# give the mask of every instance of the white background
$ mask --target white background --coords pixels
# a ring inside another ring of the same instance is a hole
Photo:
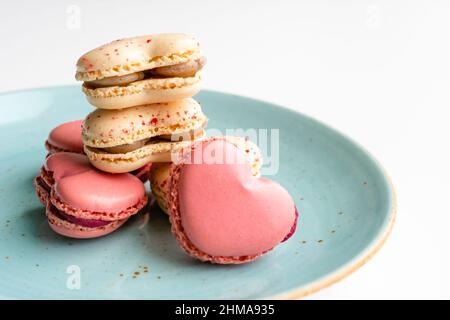
[[[185,32],[198,36],[208,58],[204,86],[208,88],[250,96],[284,105],[312,116],[351,136],[374,154],[390,174],[398,193],[398,218],[392,234],[385,246],[367,265],[339,283],[310,297],[315,299],[378,298],[449,298],[450,190],[449,113],[450,103],[450,1],[222,1],[86,1],[15,1],[3,1],[0,5],[0,91],[74,83],[75,62],[82,53],[117,38],[160,32]]]

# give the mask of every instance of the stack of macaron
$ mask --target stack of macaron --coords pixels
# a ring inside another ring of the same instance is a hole
[[[38,197],[46,207],[47,218],[52,229],[65,236],[77,238],[89,238],[101,236],[115,230],[147,203],[143,182],[147,181],[147,172],[153,162],[169,161],[172,153],[196,140],[204,137],[207,118],[203,113],[199,104],[190,97],[198,92],[201,79],[201,70],[206,63],[196,39],[184,34],[160,34],[117,40],[90,51],[82,56],[77,63],[76,79],[83,81],[82,89],[88,100],[96,109],[84,119],[63,123],[51,131],[45,144],[48,154],[40,174],[35,179],[35,186]]]
[[[46,214],[50,227],[59,234],[75,238],[91,238],[106,235],[118,228],[148,203],[143,182],[148,179],[157,204],[169,217],[172,232],[181,248],[191,256],[202,261],[223,264],[238,264],[252,261],[288,239],[296,229],[298,214],[292,198],[284,188],[274,181],[261,177],[262,154],[257,145],[246,138],[229,136],[221,137],[206,137],[204,130],[208,121],[199,103],[192,98],[199,90],[202,69],[206,61],[195,38],[184,34],[157,34],[116,40],[86,53],[77,62],[76,80],[83,81],[82,89],[89,103],[97,108],[84,119],[65,123],[52,130],[45,144],[48,154],[39,174],[35,179],[36,193],[46,208]]]
[[[198,41],[191,36],[183,34],[157,34],[116,40],[86,53],[78,60],[76,78],[83,81],[82,89],[90,103],[98,109],[88,115],[83,123],[82,137],[84,145],[84,150],[92,165],[105,172],[116,173],[131,172],[154,162],[171,161],[171,154],[195,141],[204,137],[204,128],[207,123],[207,117],[203,114],[200,104],[192,98],[200,89],[202,69],[205,63]]]

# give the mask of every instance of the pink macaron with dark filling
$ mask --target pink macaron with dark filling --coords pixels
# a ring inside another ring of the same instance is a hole
[[[36,191],[39,198],[45,205],[49,225],[56,232],[67,237],[78,238],[92,238],[101,236],[111,233],[121,226],[130,216],[135,214],[147,204],[147,198],[143,183],[136,177],[128,173],[120,174],[111,174],[102,172],[91,166],[86,156],[79,154],[63,152],[51,155],[47,158],[39,176],[35,180]]]
[[[168,205],[172,231],[181,247],[190,255],[200,260],[223,264],[237,264],[249,262],[269,251],[282,242],[286,241],[295,232],[298,215],[293,199],[281,185],[269,179],[252,176],[251,167],[242,151],[233,144],[221,138],[213,138],[196,143],[188,150],[184,150],[177,163],[172,165],[169,183]]]
[[[70,152],[83,154],[83,143],[81,135],[82,125],[82,120],[76,120],[74,121],[66,122],[57,126],[50,132],[45,144],[47,151],[51,154],[59,152]]]

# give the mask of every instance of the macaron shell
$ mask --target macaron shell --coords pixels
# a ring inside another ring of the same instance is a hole
[[[84,154],[80,154],[67,152],[62,152],[60,153],[53,154],[46,158],[44,164],[44,168],[46,171],[51,173],[54,180],[58,180],[66,176],[73,175],[84,172],[92,170],[92,167],[89,162],[88,158]]]
[[[82,133],[83,141],[86,146],[101,148],[133,143],[140,140],[166,134],[176,134],[199,128],[205,125],[207,120],[202,111],[199,103],[189,98],[173,102],[165,103],[152,104],[117,110],[109,110],[99,109],[88,115],[84,121]]]
[[[213,148],[223,149],[226,154],[235,154],[237,162],[233,164],[180,164],[173,167],[170,184],[169,207],[172,230],[181,246],[190,254],[204,261],[209,261],[217,263],[241,263],[250,261],[270,250],[282,241],[290,231],[296,219],[294,202],[286,190],[274,181],[262,178],[258,179],[252,176],[250,166],[246,164],[244,155],[238,150],[236,146],[226,141],[216,140],[196,144],[203,147],[207,144],[213,144]]]
[[[56,127],[51,131],[45,144],[48,151],[51,153],[66,151],[68,152],[83,153],[83,144],[81,136],[81,132],[82,120],[74,120],[76,121],[67,122],[60,125]]]
[[[159,141],[151,142],[136,150],[123,154],[117,154],[107,153],[99,149],[85,146],[85,151],[92,165],[103,171],[113,173],[122,173],[134,171],[149,163],[170,162],[174,154],[177,154],[180,149],[190,146],[193,142],[188,140],[188,141],[175,142],[167,141]],[[204,130],[200,135],[196,137],[195,142],[204,138]]]
[[[76,79],[86,81],[100,79],[106,77],[121,75],[151,69],[156,67],[181,63],[188,61],[193,55],[198,54],[200,50],[198,41],[193,37],[185,34],[177,33],[167,33],[163,34],[159,34],[120,39],[116,40],[92,50],[83,55],[77,62],[77,72]]]
[[[129,174],[122,174],[112,175],[95,170],[91,170],[82,173],[66,177],[57,181],[54,186],[52,196],[52,203],[55,197],[67,207],[63,207],[63,210],[68,208],[84,210],[76,217],[87,219],[110,220],[116,220],[122,217],[118,215],[146,199],[144,184],[137,178]],[[97,213],[101,213],[100,218]],[[69,211],[68,214],[74,214]]]
[[[57,233],[64,236],[72,238],[83,239],[95,238],[99,237],[104,236],[116,230],[128,220],[126,219],[111,222],[109,225],[96,228],[89,228],[80,226],[61,219],[56,216],[52,211],[56,209],[49,203],[47,207],[46,211],[49,227]]]
[[[87,99],[90,104],[100,109],[120,109],[147,104],[171,102],[191,97],[200,92],[200,86],[202,75],[200,70],[194,77],[180,78],[152,78],[134,82],[124,86],[116,86],[100,88],[90,88],[84,85],[82,89],[85,94]]]

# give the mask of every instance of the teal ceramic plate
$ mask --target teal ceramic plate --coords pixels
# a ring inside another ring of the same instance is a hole
[[[93,109],[87,103],[79,87],[69,86],[21,91],[0,95],[0,202],[2,206],[0,217],[0,298],[123,299],[175,299],[218,298],[222,299],[261,298],[298,298],[327,286],[354,271],[379,249],[389,232],[395,217],[395,198],[391,184],[381,168],[370,155],[353,142],[334,130],[306,116],[265,102],[219,92],[205,91],[197,96],[210,120],[208,128],[232,128],[278,128],[280,140],[280,164],[278,173],[272,177],[283,185],[294,198],[300,213],[299,226],[293,238],[253,263],[235,266],[212,265],[193,260],[180,249],[171,235],[169,221],[165,215],[151,208],[133,218],[117,232],[102,238],[90,240],[74,240],[61,237],[51,231],[46,222],[43,209],[35,195],[32,180],[39,170],[45,156],[44,143],[48,133],[54,126],[65,121],[82,118]]]

